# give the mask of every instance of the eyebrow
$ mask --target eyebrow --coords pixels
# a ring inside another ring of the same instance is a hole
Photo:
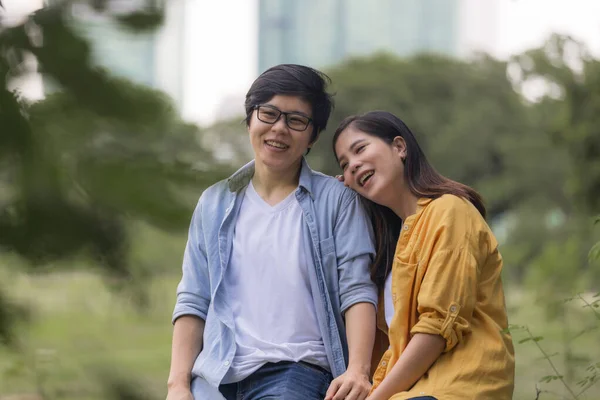
[[[358,145],[362,142],[366,141],[366,139],[358,139],[352,143],[349,148],[350,152],[351,151]],[[343,155],[338,159],[338,163],[345,159],[345,156]]]
[[[350,145],[349,149],[351,150],[355,149],[353,148],[355,147],[362,142],[366,141],[366,139],[358,139]]]

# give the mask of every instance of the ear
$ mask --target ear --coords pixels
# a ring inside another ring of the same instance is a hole
[[[250,132],[250,126],[253,115],[253,113],[243,121],[246,126],[246,129],[249,134]]]
[[[394,150],[398,153],[403,160],[406,158],[407,154],[407,148],[406,143],[403,137],[399,136],[397,136],[393,139],[392,144],[392,146]]]
[[[251,114],[247,115],[243,122],[246,126],[247,132],[250,133],[250,129],[253,118],[255,114],[256,110],[253,109],[250,113]]]

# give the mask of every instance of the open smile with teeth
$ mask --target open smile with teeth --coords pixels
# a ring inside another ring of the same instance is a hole
[[[360,176],[359,180],[359,184],[361,187],[373,176],[374,172],[375,171],[369,171]]]
[[[274,147],[280,149],[285,149],[289,148],[289,146],[283,143],[271,140],[268,140],[264,142],[269,146]]]

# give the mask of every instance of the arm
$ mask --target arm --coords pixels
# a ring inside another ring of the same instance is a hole
[[[415,382],[419,380],[443,352],[446,344],[444,339],[440,335],[420,334],[416,334],[410,341],[397,362],[383,381],[374,391],[367,400],[387,400],[392,396],[397,393],[408,390]]]
[[[349,351],[349,362],[348,367],[345,373],[341,375],[332,382],[326,394],[325,400],[365,399],[371,389],[371,384],[369,379],[370,375],[371,358],[375,335],[376,312],[371,303],[359,303],[350,307],[345,313],[346,321],[346,329]]]
[[[334,232],[338,269],[341,310],[345,317],[349,356],[349,362],[347,371],[332,382],[326,396],[326,400],[356,399],[361,400],[365,399],[370,389],[371,385],[369,380],[372,351],[375,339],[376,323],[377,290],[370,278],[369,268],[374,252],[371,226],[354,192],[347,191],[345,199],[338,218]]]
[[[345,314],[353,305],[360,303],[371,303],[376,312],[378,299],[376,285],[371,281],[369,268],[375,256],[374,236],[371,224],[363,208],[357,195],[348,188],[343,193],[341,206],[334,230],[334,241],[337,258],[339,289],[341,312]],[[374,321],[372,328],[376,329]]]
[[[348,370],[355,370],[365,375],[370,376],[372,350],[375,338],[375,333],[376,313],[372,305],[368,303],[360,303],[352,306],[345,314],[346,320],[346,327],[349,350],[349,361]]]
[[[182,271],[182,278],[177,289],[177,300],[173,314],[174,327],[173,331],[171,365],[168,381],[168,400],[192,400],[190,389],[192,368],[196,358],[203,347],[203,336],[206,317],[210,300],[210,287],[207,261],[201,219],[201,202],[199,202],[191,221],[184,257]]]
[[[172,347],[171,366],[168,381],[168,391],[172,392],[181,390],[190,391],[191,371],[195,360],[202,348],[202,340],[205,323],[205,321],[195,316],[187,315],[181,317],[176,320],[173,331]]]

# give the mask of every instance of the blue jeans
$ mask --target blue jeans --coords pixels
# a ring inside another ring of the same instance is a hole
[[[235,383],[220,385],[219,390],[227,400],[323,400],[332,379],[331,373],[319,367],[303,362],[281,362],[277,363],[268,363],[242,381]]]

